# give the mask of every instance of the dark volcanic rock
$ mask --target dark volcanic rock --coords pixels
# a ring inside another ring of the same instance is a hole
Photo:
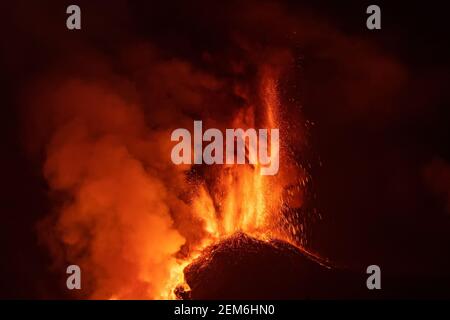
[[[203,299],[294,299],[317,298],[343,298],[356,296],[360,286],[365,286],[365,280],[333,267],[308,253],[286,242],[278,240],[264,241],[259,240],[242,233],[238,233],[207,248],[199,258],[185,268],[184,272],[186,281],[191,289],[190,293],[178,288],[177,293],[180,298]]]

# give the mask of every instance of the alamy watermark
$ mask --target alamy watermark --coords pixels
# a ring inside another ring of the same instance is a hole
[[[171,159],[174,164],[192,164],[192,159],[194,164],[243,164],[247,163],[259,166],[261,175],[277,175],[279,168],[279,129],[275,128],[271,129],[259,129],[258,131],[252,128],[244,130],[240,128],[236,129],[225,129],[225,157],[224,154],[224,137],[222,133],[219,129],[213,128],[207,129],[204,133],[202,127],[202,121],[194,121],[194,132],[193,136],[194,154],[192,157],[192,137],[190,131],[184,128],[179,128],[174,130],[171,135],[171,141],[179,141],[173,148],[171,154]],[[203,148],[203,142],[211,142]],[[268,144],[270,138],[270,149]]]

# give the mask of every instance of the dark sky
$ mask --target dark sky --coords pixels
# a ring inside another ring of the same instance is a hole
[[[309,131],[309,142],[313,197],[307,207],[318,209],[323,219],[312,224],[310,246],[314,251],[356,269],[369,264],[378,264],[389,277],[418,280],[412,296],[438,297],[448,296],[450,257],[450,231],[449,64],[448,26],[444,2],[432,1],[412,3],[377,2],[382,9],[382,30],[368,31],[365,26],[367,2],[291,1],[279,4],[287,18],[267,10],[262,2],[228,2],[190,1],[183,4],[134,1],[81,1],[83,30],[76,33],[65,30],[65,2],[57,1],[15,1],[10,4],[2,3],[1,97],[2,141],[1,169],[2,173],[0,294],[0,298],[51,298],[66,297],[61,288],[61,275],[50,271],[51,260],[46,248],[38,244],[35,224],[51,210],[47,184],[41,173],[41,154],[30,155],[26,121],[28,109],[23,108],[24,89],[39,76],[66,63],[67,69],[88,69],[93,66],[70,65],[78,55],[81,63],[87,47],[109,57],[119,46],[141,39],[149,40],[168,57],[181,57],[198,66],[205,51],[217,56],[239,56],[240,52],[234,48],[230,33],[241,33],[263,47],[277,46],[289,48],[295,53],[299,67],[287,84],[285,95],[296,97],[301,103],[304,116],[315,124]],[[211,72],[221,74],[223,69],[218,61]],[[292,36],[292,30],[298,27],[299,36]],[[335,30],[336,34],[321,34],[327,30]]]

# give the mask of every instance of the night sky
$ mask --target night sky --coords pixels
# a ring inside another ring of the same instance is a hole
[[[310,223],[308,248],[354,270],[364,270],[367,265],[376,264],[382,268],[383,284],[389,298],[426,297],[450,298],[450,172],[449,55],[447,12],[443,2],[432,1],[412,3],[377,2],[382,11],[382,30],[369,31],[365,26],[367,2],[295,1],[277,2],[275,11],[270,1],[191,1],[182,3],[162,1],[76,1],[82,10],[82,31],[68,31],[65,26],[67,1],[13,1],[0,4],[2,44],[1,55],[1,147],[1,221],[0,234],[1,262],[0,298],[69,298],[64,286],[65,273],[52,269],[52,260],[47,248],[38,240],[37,225],[53,208],[49,188],[42,172],[43,151],[40,140],[45,133],[35,131],[30,121],[38,119],[30,108],[29,88],[40,78],[56,70],[61,73],[82,73],[94,78],[102,74],[102,65],[90,64],[94,57],[107,60],[118,55],[117,49],[144,40],[150,42],[165,58],[178,57],[219,77],[228,77],[224,61],[241,55],[230,34],[241,34],[258,47],[283,47],[292,51],[295,59],[290,77],[282,82],[282,94],[298,103],[309,122],[307,162],[312,179],[306,210],[316,210],[322,217]],[[113,72],[120,74],[125,72],[118,66]]]

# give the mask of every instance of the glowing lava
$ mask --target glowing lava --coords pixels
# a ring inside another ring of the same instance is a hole
[[[212,184],[200,183],[192,200],[192,206],[194,211],[203,222],[207,233],[200,245],[193,248],[188,256],[179,260],[171,269],[171,275],[160,298],[167,299],[175,298],[174,290],[177,285],[186,285],[183,276],[183,269],[198,257],[205,247],[237,232],[242,232],[262,240],[276,238],[290,241],[289,235],[280,225],[283,210],[285,190],[292,180],[291,173],[283,172],[283,165],[280,166],[280,174],[273,176],[265,176],[258,173],[259,163],[255,165],[224,165],[215,171],[216,177]],[[244,128],[253,128],[260,124],[267,129],[281,127],[280,114],[280,100],[278,94],[276,72],[266,67],[261,73],[260,90],[260,105],[251,105],[244,108],[238,113],[233,122],[233,127]],[[280,151],[280,163],[286,163],[293,161],[281,146]],[[297,178],[302,174],[298,171],[293,173]],[[260,118],[257,124],[256,113]]]

